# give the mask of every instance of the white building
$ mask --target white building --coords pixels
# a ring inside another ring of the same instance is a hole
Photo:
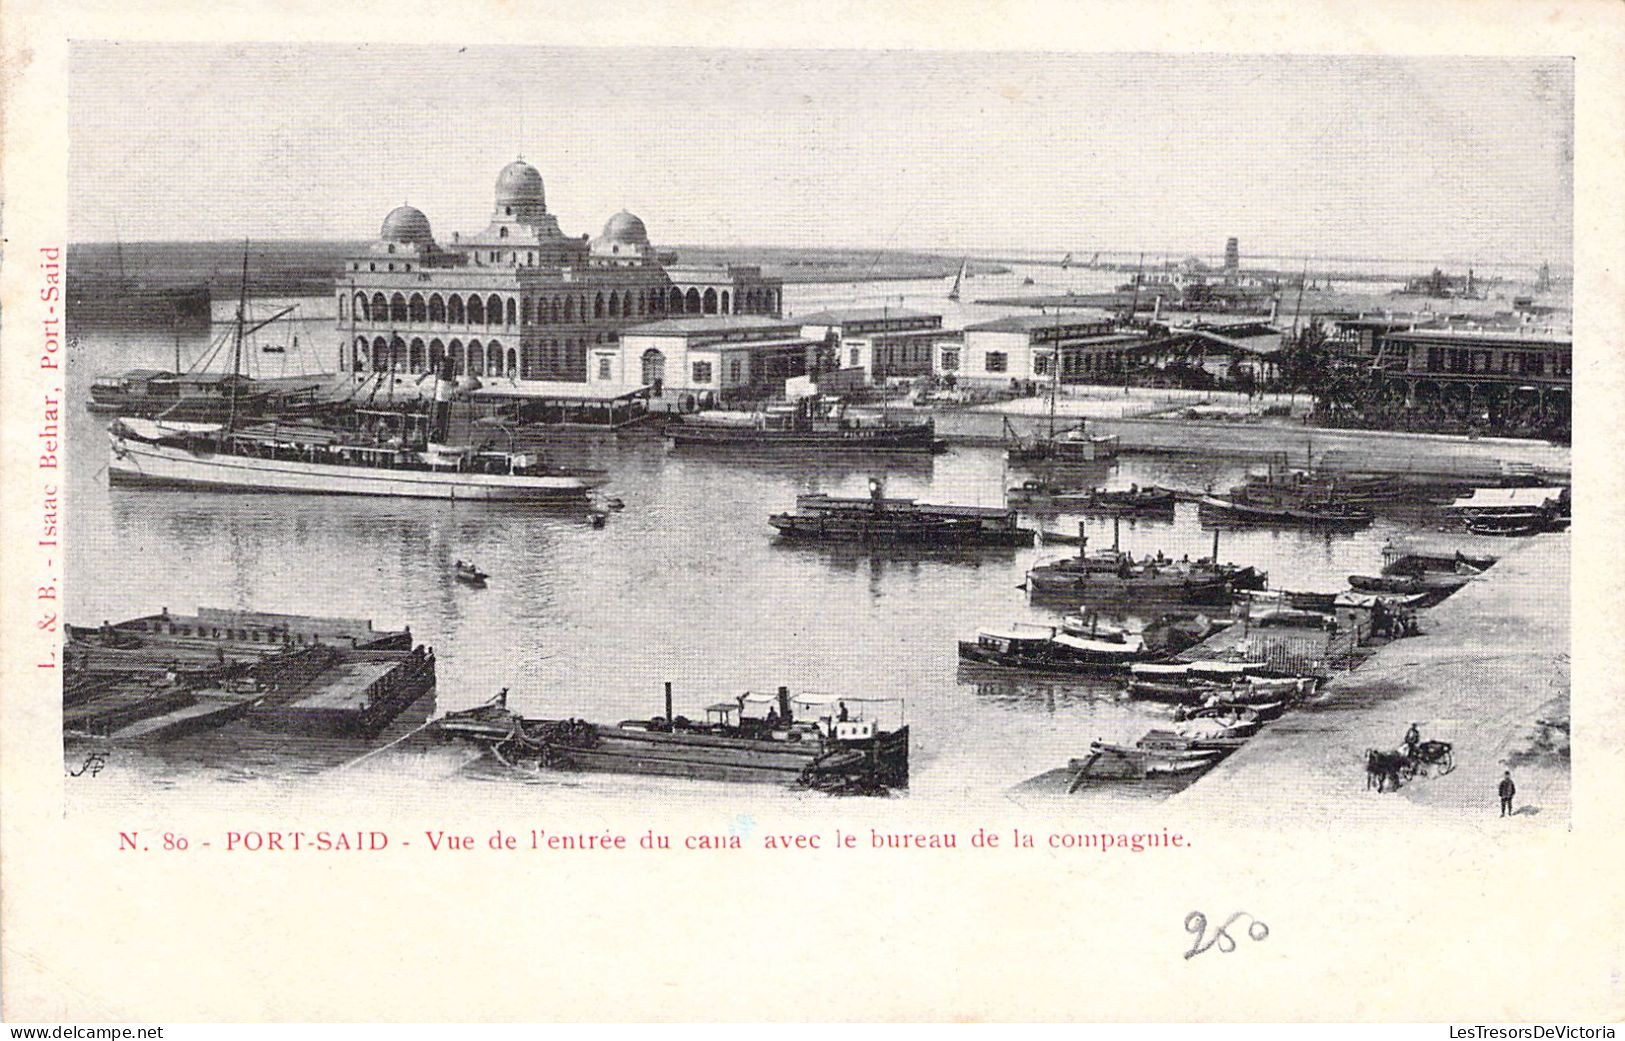
[[[746,315],[719,315],[676,318],[623,329],[618,343],[591,348],[588,360],[588,382],[609,387],[650,386],[658,407],[687,409],[712,407],[732,401],[782,396],[784,380],[807,374],[822,341],[805,337],[798,321]]]
[[[964,382],[1006,386],[1012,381],[1051,380],[1052,365],[1059,345],[1062,379],[1083,381],[1122,369],[1145,339],[1141,333],[1116,331],[1113,317],[1102,311],[1079,309],[1056,315],[1019,315],[966,326],[962,349],[945,343],[937,348],[938,373]]]
[[[842,370],[862,370],[862,382],[873,382],[877,379],[926,375],[934,371],[938,343],[960,343],[961,333],[943,329],[943,316],[898,309],[863,308],[829,310],[798,316],[804,336],[825,345],[825,361]]]

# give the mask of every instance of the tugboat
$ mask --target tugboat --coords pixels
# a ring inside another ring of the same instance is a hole
[[[667,427],[666,434],[676,446],[719,445],[780,449],[788,448],[839,451],[936,452],[942,448],[931,421],[915,422],[894,421],[885,416],[866,420],[847,416],[845,403],[839,399],[814,396],[788,404],[774,405],[759,413],[731,413],[715,412],[683,418]]]
[[[992,547],[1024,547],[1033,544],[1034,531],[1018,526],[1015,510],[981,507],[923,504],[907,498],[885,498],[881,480],[872,478],[869,498],[838,498],[820,494],[798,496],[795,512],[772,515],[768,520],[786,539],[875,544],[900,544],[939,547],[987,546]]]
[[[812,788],[842,794],[886,794],[909,784],[909,728],[902,720],[902,700],[806,694],[793,698],[786,686],[773,694],[747,693],[707,707],[703,723],[673,714],[671,684],[666,685],[666,715],[608,725],[576,719],[527,719],[507,708],[507,689],[480,707],[448,714],[430,726],[434,734],[480,744],[502,763],[529,763],[547,769],[628,773],[735,782],[768,783]],[[895,706],[896,723],[884,724],[878,718],[886,704]]]

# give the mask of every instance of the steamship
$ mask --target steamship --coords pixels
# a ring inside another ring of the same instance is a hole
[[[244,425],[229,419],[226,423],[182,423],[123,416],[111,424],[110,481],[209,489],[531,502],[579,500],[608,479],[602,471],[552,468],[528,455],[444,443],[453,391],[448,367],[437,380],[434,400],[427,413],[356,408],[341,426],[314,420],[261,420]]]
[[[507,765],[522,763],[549,769],[650,775],[716,781],[775,784],[818,789],[840,794],[882,794],[909,786],[909,733],[900,699],[848,697],[807,693],[793,697],[785,686],[773,693],[751,692],[706,707],[704,721],[673,714],[671,688],[667,683],[665,715],[604,725],[577,719],[527,719],[507,707],[507,689],[481,706],[440,717],[429,729],[441,738],[473,742]]]

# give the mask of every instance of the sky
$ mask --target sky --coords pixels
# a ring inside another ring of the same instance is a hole
[[[497,170],[519,155],[542,171],[549,207],[568,234],[591,233],[623,206],[643,217],[658,244],[1049,251],[1138,250],[1219,255],[1233,234],[1245,254],[1567,264],[1572,246],[1573,71],[1569,59],[549,48],[368,45],[240,45],[79,42],[72,46],[69,95],[69,219],[72,240],[373,238],[386,211],[406,200],[426,212],[439,239],[485,226]]]

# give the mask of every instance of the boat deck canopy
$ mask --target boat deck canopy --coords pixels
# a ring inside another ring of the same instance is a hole
[[[1565,490],[1560,487],[1538,487],[1534,488],[1477,488],[1468,496],[1460,498],[1451,503],[1449,509],[1506,510],[1521,510],[1540,509],[1559,499]]]

